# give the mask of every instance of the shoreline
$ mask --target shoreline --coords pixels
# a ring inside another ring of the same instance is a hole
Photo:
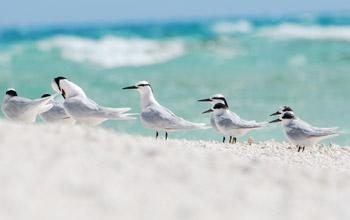
[[[251,144],[224,144],[217,142],[183,140],[179,139],[157,140],[153,137],[134,136],[99,127],[90,127],[47,124],[23,125],[0,120],[0,137],[2,141],[0,148],[0,176],[1,180],[0,215],[2,219],[92,219],[239,219],[350,219],[350,212],[347,206],[350,201],[350,148],[335,145],[306,148],[304,152],[297,152],[297,148],[287,143],[279,143],[271,140]]]

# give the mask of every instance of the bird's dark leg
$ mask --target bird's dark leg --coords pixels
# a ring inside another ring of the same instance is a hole
[[[298,150],[299,153],[301,151],[301,147],[298,145],[297,144]]]
[[[232,143],[236,143],[237,142],[237,138],[235,137],[233,137],[232,142]]]
[[[302,152],[304,152],[305,148],[305,146],[303,146],[303,148]]]
[[[169,133],[165,132],[165,140],[169,139],[168,138],[168,134]]]
[[[159,135],[158,131],[156,131],[156,139],[157,139]]]
[[[229,143],[232,143],[232,136],[230,136]]]
[[[225,136],[223,136],[223,143],[225,143]]]

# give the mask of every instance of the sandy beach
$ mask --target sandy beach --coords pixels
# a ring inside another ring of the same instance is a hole
[[[350,219],[350,212],[348,206],[350,199],[350,151],[348,147],[332,146],[319,146],[307,149],[302,153],[298,153],[295,147],[286,143],[279,143],[272,140],[251,145],[240,143],[233,145],[216,142],[177,140],[156,140],[152,137],[131,136],[102,128],[45,124],[23,125],[0,121],[0,219],[33,219],[37,220],[88,219],[229,219]]]

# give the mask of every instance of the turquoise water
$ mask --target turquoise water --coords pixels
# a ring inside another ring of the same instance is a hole
[[[246,119],[262,121],[272,120],[268,115],[282,105],[290,105],[299,117],[317,126],[338,126],[345,132],[350,131],[350,106],[348,101],[350,76],[350,16],[338,15],[313,16],[309,15],[272,18],[239,18],[178,22],[142,24],[65,25],[49,27],[5,28],[0,29],[0,90],[4,92],[9,87],[15,87],[19,94],[34,98],[51,91],[50,82],[54,76],[62,75],[79,84],[91,98],[103,105],[114,107],[131,106],[135,112],[139,112],[139,95],[134,91],[125,91],[120,89],[141,80],[147,80],[152,84],[157,99],[180,116],[196,122],[209,122],[209,115],[199,114],[210,107],[207,103],[196,103],[197,99],[206,98],[217,93],[223,93],[228,99],[231,109]],[[143,128],[139,122],[111,121],[102,125],[133,134],[154,135],[154,131]],[[248,135],[257,140],[272,139],[285,140],[280,126],[275,125],[266,129],[252,132]],[[207,139],[221,140],[220,136],[213,130],[172,133],[170,137],[197,139]],[[331,140],[339,144],[350,144],[350,138],[347,133]]]

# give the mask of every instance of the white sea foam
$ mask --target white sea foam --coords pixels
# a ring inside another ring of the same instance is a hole
[[[23,47],[19,45],[14,45],[16,46],[13,46],[3,50],[0,50],[0,63],[7,64],[11,62],[14,56],[21,54],[23,51]]]
[[[321,40],[331,40],[350,41],[350,26],[330,26],[308,25],[303,25],[297,24],[285,23],[275,26],[262,28],[259,32],[260,36],[261,35],[278,39],[287,39],[294,38],[298,39]]]
[[[37,45],[40,50],[45,51],[50,51],[57,48],[63,58],[77,62],[87,62],[97,64],[107,68],[126,66],[136,66],[156,64],[168,61],[181,55],[184,53],[185,49],[184,43],[180,40],[172,40],[162,41],[139,38],[125,38],[109,36],[99,39],[91,39],[72,36],[59,36],[48,39],[39,41]]]
[[[235,22],[222,21],[222,22],[215,23],[213,27],[212,28],[215,32],[220,33],[226,34],[239,33],[250,33],[253,29],[252,25],[249,21],[243,20],[239,20]]]

